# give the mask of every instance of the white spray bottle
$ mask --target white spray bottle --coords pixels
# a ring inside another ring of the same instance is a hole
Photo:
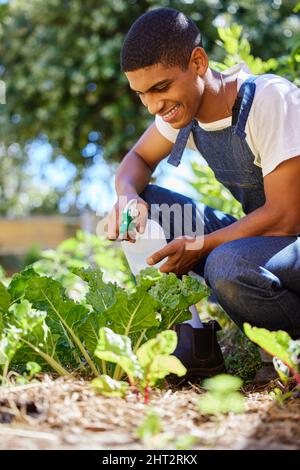
[[[146,224],[144,233],[136,232],[136,239],[135,243],[130,242],[123,240],[121,244],[131,271],[136,276],[143,269],[149,266],[147,262],[147,258],[154,253],[162,249],[167,243],[164,232],[159,223],[149,218]],[[130,225],[130,231],[135,230],[135,219],[138,217],[137,200],[130,200],[123,210],[120,228],[120,235],[124,235],[128,230]],[[202,328],[203,326],[195,305],[192,305],[189,309],[192,314],[192,319],[185,322],[190,324],[193,328]],[[167,261],[164,259],[154,265],[155,268],[158,268]],[[194,277],[198,277],[199,276],[195,273],[191,271],[188,274]]]
[[[121,242],[122,247],[128,262],[130,268],[133,274],[136,275],[143,269],[149,266],[147,262],[147,258],[164,247],[167,243],[164,232],[159,223],[151,219],[148,219],[143,233],[136,232],[136,241],[133,243],[125,240]],[[137,200],[130,200],[122,212],[122,216],[120,228],[120,235],[123,235],[130,227],[130,231],[135,230],[135,219],[138,217]],[[155,268],[159,268],[166,260],[163,260],[154,265]]]

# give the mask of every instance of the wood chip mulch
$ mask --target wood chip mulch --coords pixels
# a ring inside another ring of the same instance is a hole
[[[226,416],[203,416],[196,406],[203,389],[193,386],[177,391],[169,389],[153,391],[150,406],[138,401],[135,394],[128,394],[127,399],[115,398],[107,398],[96,394],[91,388],[88,382],[81,380],[59,379],[55,380],[46,375],[41,382],[15,387],[0,387],[0,449],[140,449],[159,448],[159,438],[153,441],[151,447],[136,437],[136,429],[143,421],[150,408],[161,417],[163,427],[162,432],[172,435],[174,443],[179,435],[189,434],[195,437],[194,449],[300,449],[300,398],[291,399],[283,405],[273,401],[267,390],[253,390],[246,393],[247,407],[245,413],[238,415],[231,413]]]

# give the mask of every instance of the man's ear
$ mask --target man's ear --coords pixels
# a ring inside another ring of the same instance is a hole
[[[199,76],[203,76],[206,72],[209,64],[208,57],[205,51],[202,47],[196,47],[192,52],[190,59],[190,65],[196,72]]]

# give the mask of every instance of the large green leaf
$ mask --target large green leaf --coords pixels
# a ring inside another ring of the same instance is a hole
[[[129,378],[134,379],[142,379],[142,369],[135,354],[133,353],[130,338],[127,336],[116,334],[109,328],[101,328],[99,334],[99,338],[95,354],[96,356],[105,361],[116,363],[125,371]]]
[[[209,295],[210,289],[191,276],[182,275],[182,280],[177,277],[174,273],[169,273],[168,275],[164,275],[150,290],[151,295],[161,302],[161,304],[171,309],[184,309],[198,302]]]
[[[44,320],[46,316],[46,312],[38,311],[32,309],[32,305],[28,300],[24,299],[19,303],[15,303],[10,307],[9,312],[10,316],[8,319],[8,323],[14,325],[22,331],[22,333],[26,335],[30,332],[34,330],[36,326],[43,324]]]
[[[1,339],[0,340],[0,363],[4,364],[12,361],[17,352],[23,345],[22,339],[27,338],[30,333],[39,325],[43,322],[46,313],[36,312],[32,312],[31,305],[26,299],[18,303],[12,305],[6,315]],[[35,354],[31,350],[31,356]],[[40,340],[38,344],[42,344]]]
[[[83,269],[74,269],[73,272],[80,277],[86,282],[87,282],[89,287],[89,291],[86,297],[87,304],[88,302],[98,314],[102,314],[110,307],[116,302],[116,292],[122,290],[117,285],[110,282],[106,283],[103,280],[103,272],[99,269],[92,269],[90,268],[85,270]]]
[[[161,379],[172,373],[181,376],[185,375],[186,369],[180,361],[179,359],[174,356],[170,355],[175,350],[177,343],[177,334],[173,331],[163,331],[154,338],[149,340],[140,347],[136,352],[139,362],[143,368],[144,372],[144,385],[154,386],[158,379]]]
[[[68,373],[59,362],[56,357],[56,344],[55,339],[45,323],[46,313],[32,309],[30,302],[23,300],[19,303],[14,303],[9,309],[1,338],[0,339],[0,362],[3,366],[4,377],[7,373],[9,364],[14,363],[18,365],[25,364],[29,361],[35,360],[43,365],[47,364],[58,373],[61,375],[67,375]]]
[[[148,328],[159,325],[157,318],[157,312],[158,302],[147,292],[147,288],[145,287],[139,287],[134,293],[129,293],[124,290],[116,292],[116,303],[106,311],[108,317],[112,323],[112,329],[117,333],[128,335],[131,335],[135,333],[140,332]]]
[[[128,335],[135,341],[143,341],[142,337],[136,335],[144,333],[144,338],[155,336],[159,331],[170,328],[175,323],[179,323],[190,318],[191,314],[188,307],[208,295],[209,289],[190,276],[183,276],[182,281],[173,274],[163,274],[152,266],[140,272],[136,279],[136,285],[131,291],[121,288],[115,284],[103,282],[102,271],[93,269],[83,270],[79,269],[74,272],[89,284],[89,291],[85,299],[93,308],[92,317],[94,321],[94,328],[105,326],[109,327],[116,333]]]
[[[0,313],[2,309],[3,313],[4,312],[8,309],[10,304],[11,298],[9,293],[5,286],[0,282]]]
[[[140,363],[143,367],[147,367],[154,359],[158,355],[169,355],[173,353],[177,345],[177,334],[173,331],[164,331],[156,336],[155,338],[149,340],[140,347],[139,348],[136,353]]]
[[[297,371],[297,365],[292,359],[291,355],[293,355],[289,351],[290,344],[292,340],[287,332],[279,330],[280,331],[273,331],[271,332],[264,328],[252,327],[248,323],[244,323],[244,330],[246,334],[250,340],[257,344],[266,351],[273,356],[276,357],[282,361],[292,369]]]
[[[189,310],[190,306],[200,301],[209,295],[209,290],[206,286],[202,284],[196,279],[190,276],[184,275],[181,281],[175,274],[171,273],[163,276],[149,291],[150,295],[159,303],[159,309],[162,318],[161,323],[161,330],[170,328],[174,324],[182,323],[182,322],[191,318],[191,314]]]
[[[57,344],[59,337],[50,330],[45,321],[47,313],[43,311],[34,310],[28,300],[22,300],[22,302],[13,304],[10,308],[8,322],[9,326],[7,331],[7,335],[13,334],[18,340],[18,344],[15,353],[14,362],[17,364],[25,364],[29,361],[33,360],[42,365],[48,364],[54,370],[61,375],[68,375],[68,373],[62,366],[57,354],[58,351]]]
[[[103,280],[103,272],[99,269],[93,269],[90,268],[86,269],[77,269],[73,270],[74,274],[75,274],[88,283],[89,290],[86,296],[86,303],[92,306],[92,310],[89,315],[89,321],[81,326],[81,332],[84,338],[84,341],[87,347],[90,351],[94,351],[97,344],[99,328],[107,326],[108,327],[112,326],[112,319],[107,315],[107,311],[116,301],[116,292],[123,290],[115,284],[110,282],[106,283]]]
[[[19,331],[15,328],[11,327],[9,331],[5,331],[5,334],[2,334],[0,338],[0,365],[4,365],[8,363],[9,364],[13,358],[16,353],[17,349],[21,347],[21,344],[19,340]]]
[[[81,354],[87,362],[95,375],[98,375],[98,371],[89,354],[84,346],[84,332],[86,332],[87,324],[91,321],[89,315],[89,311],[86,306],[77,304],[66,297],[64,290],[59,282],[49,278],[41,276],[29,280],[25,292],[25,296],[33,305],[37,309],[44,310],[48,313],[46,321],[52,331],[66,338],[64,345],[69,344],[69,347],[76,346]]]
[[[80,327],[87,321],[89,314],[89,310],[83,305],[77,304],[66,297],[64,290],[59,282],[44,276],[38,276],[29,280],[25,292],[25,296],[33,305],[37,309],[47,311],[48,314],[47,319],[53,330],[63,333],[66,324],[74,331],[80,331]]]
[[[165,275],[155,268],[149,267],[141,272],[136,278],[136,287],[130,291],[121,288],[115,284],[103,282],[103,275],[100,270],[90,269],[86,270],[80,269],[73,271],[89,284],[89,291],[86,297],[87,303],[91,305],[97,314],[98,327],[105,326],[109,327],[118,333],[124,333],[133,337],[137,333],[154,326],[159,327],[157,309],[159,303],[157,299],[153,300],[154,296],[148,294],[149,289],[160,282]]]
[[[37,276],[39,276],[38,275],[33,268],[29,267],[20,273],[17,273],[13,276],[9,285],[8,290],[10,294],[13,301],[21,298],[23,295],[27,286],[29,280]]]
[[[149,288],[151,287],[161,280],[166,275],[160,272],[157,268],[152,267],[148,267],[144,269],[140,271],[140,272],[136,277],[136,285],[142,287]]]

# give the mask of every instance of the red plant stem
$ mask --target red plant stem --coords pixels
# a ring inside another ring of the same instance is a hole
[[[300,386],[300,376],[297,372],[292,369],[291,369],[293,373],[295,379]]]
[[[149,403],[150,393],[150,387],[148,386],[148,382],[145,388],[144,403],[144,404],[148,404]]]
[[[133,392],[133,393],[137,395],[137,399],[139,396],[139,391],[137,387],[131,377],[128,376],[128,380],[131,388]]]

